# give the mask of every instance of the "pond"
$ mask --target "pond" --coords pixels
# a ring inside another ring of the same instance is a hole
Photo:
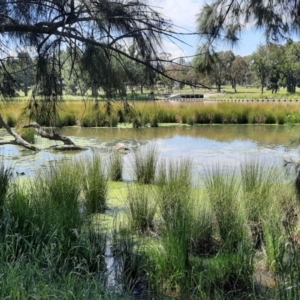
[[[10,166],[17,172],[23,172],[27,175],[32,175],[36,170],[44,167],[49,163],[63,158],[67,159],[87,155],[91,155],[93,151],[101,152],[104,156],[113,151],[115,143],[123,142],[133,149],[152,143],[156,144],[161,158],[168,158],[175,159],[190,158],[193,162],[194,172],[200,173],[203,169],[217,164],[227,167],[236,167],[242,162],[252,157],[259,157],[263,160],[283,164],[283,159],[298,159],[299,155],[299,146],[291,141],[300,137],[300,126],[249,125],[204,125],[192,127],[182,126],[135,129],[129,128],[92,128],[70,127],[63,129],[63,134],[67,135],[76,143],[83,146],[88,146],[89,150],[81,152],[56,152],[47,150],[35,153],[31,151],[17,146],[7,145],[0,147],[0,155],[6,165]],[[36,142],[39,147],[47,147],[55,143],[36,136]],[[0,129],[0,139],[11,139],[4,129]],[[124,161],[125,165],[130,165],[130,155],[124,155]],[[130,171],[125,172],[125,180],[130,178]]]

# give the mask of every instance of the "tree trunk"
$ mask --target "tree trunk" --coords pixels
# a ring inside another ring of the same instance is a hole
[[[218,79],[216,82],[217,91],[220,92],[221,92],[221,83]]]
[[[92,89],[92,97],[96,98],[98,95],[98,91],[97,87],[92,86],[91,91]]]
[[[261,94],[265,93],[264,92],[264,80],[261,80]]]
[[[41,136],[48,139],[62,141],[64,145],[57,145],[49,147],[50,148],[58,150],[86,150],[87,148],[79,146],[74,144],[72,140],[67,137],[56,132],[49,133],[43,130],[41,126],[38,123],[34,122],[23,126],[23,128],[27,128],[31,127],[35,128],[36,132]],[[0,115],[0,125],[5,128],[8,133],[15,138],[14,139],[14,140],[5,141],[0,141],[0,145],[8,145],[6,144],[17,145],[22,146],[30,150],[36,151],[40,151],[41,149],[31,144],[26,141],[7,124],[4,120],[1,114]]]
[[[11,128],[4,120],[1,114],[0,115],[0,125],[5,128],[7,132],[15,138],[15,140],[11,141],[1,141],[0,144],[1,145],[9,144],[20,145],[28,149],[35,151],[39,151],[40,149],[37,147],[31,144],[26,141]]]
[[[287,92],[291,93],[295,93],[296,90],[296,86],[293,84],[288,84],[287,87]]]
[[[25,83],[24,86],[24,94],[26,98],[28,95],[28,91],[29,89],[27,83]]]

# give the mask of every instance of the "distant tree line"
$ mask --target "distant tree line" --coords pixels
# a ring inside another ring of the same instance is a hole
[[[115,57],[102,49],[89,45],[81,55],[81,57],[74,62],[71,58],[71,52],[67,49],[62,51],[59,55],[60,59],[64,61],[64,68],[58,73],[54,65],[52,70],[43,72],[36,73],[41,69],[41,60],[25,51],[19,52],[17,56],[13,57],[9,57],[2,62],[2,68],[0,68],[0,94],[6,97],[13,97],[18,96],[19,92],[23,92],[26,97],[31,89],[33,97],[37,95],[45,95],[49,91],[59,96],[63,94],[84,96],[90,90],[93,97],[97,97],[100,89],[103,89],[106,98],[119,97],[125,97],[127,88],[133,93],[137,86],[142,94],[145,87],[152,86],[156,79],[157,73],[148,69],[146,66],[139,63],[126,57],[122,57],[122,67],[120,67],[120,61]],[[125,50],[132,56],[138,58],[140,55],[136,47],[132,45]],[[40,74],[40,79],[36,79]],[[54,86],[50,90],[49,86]]]
[[[296,87],[300,87],[300,43],[289,40],[283,45],[269,44],[260,46],[252,55],[246,56],[235,55],[232,51],[223,51],[214,53],[209,60],[199,52],[191,62],[182,58],[174,61],[168,61],[160,67],[161,71],[169,77],[165,77],[137,62],[126,57],[122,58],[122,69],[119,61],[113,56],[109,57],[106,52],[90,45],[75,63],[70,58],[71,53],[66,49],[59,55],[64,61],[64,67],[59,75],[56,71],[42,73],[37,90],[36,81],[38,59],[29,55],[26,51],[21,52],[14,58],[9,57],[2,63],[3,67],[0,71],[0,89],[3,96],[15,97],[21,90],[26,97],[31,89],[34,97],[36,93],[45,94],[49,90],[58,94],[78,95],[83,96],[90,90],[93,97],[97,97],[100,89],[102,89],[106,98],[116,97],[121,98],[126,97],[128,91],[133,94],[138,90],[142,95],[145,87],[159,93],[158,86],[163,86],[165,92],[173,91],[174,87],[181,89],[187,84],[193,88],[200,82],[208,87],[216,87],[217,91],[221,92],[222,86],[230,84],[235,92],[238,86],[259,86],[262,94],[267,89],[275,93],[282,87],[286,88],[288,93],[295,93]],[[133,43],[126,50],[131,57],[139,58],[139,52]],[[49,89],[49,85],[53,85],[55,89]]]
[[[229,83],[236,92],[237,90],[237,85],[246,86],[252,85],[259,86],[262,94],[267,89],[275,93],[282,87],[286,88],[288,93],[295,93],[296,87],[300,87],[300,42],[295,42],[288,40],[285,45],[272,44],[260,45],[256,51],[251,55],[243,57],[235,54],[231,51],[223,51],[214,53],[210,56],[202,55],[200,51],[197,56],[193,59],[192,64],[198,77],[197,80],[202,77],[202,82],[209,86],[216,86],[217,90],[221,91],[221,86]]]

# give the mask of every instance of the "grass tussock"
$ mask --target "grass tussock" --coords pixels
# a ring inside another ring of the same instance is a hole
[[[114,152],[110,154],[108,162],[108,168],[109,176],[110,180],[115,181],[122,181],[123,165],[122,158],[122,154],[121,154],[116,151],[114,151]]]
[[[92,158],[87,162],[85,162],[85,174],[83,182],[84,197],[85,197],[84,203],[87,211],[89,214],[96,213],[103,213],[107,207],[108,179],[106,175],[104,162],[100,156],[101,155],[93,154]]]
[[[129,185],[128,188],[127,200],[129,223],[131,224],[131,228],[139,232],[145,233],[148,231],[154,231],[154,219],[156,212],[156,207],[157,207],[155,199],[155,193],[156,193],[154,188],[150,186],[140,185]]]
[[[142,147],[133,152],[133,156],[132,160],[134,176],[136,179],[138,183],[145,184],[149,184],[154,182],[156,174],[158,161],[158,152],[157,148],[155,144],[151,144],[153,145],[147,145],[146,147]]]

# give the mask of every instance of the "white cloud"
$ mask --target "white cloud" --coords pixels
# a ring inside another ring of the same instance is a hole
[[[150,4],[154,9],[162,14],[167,20],[171,20],[174,25],[174,29],[178,32],[191,34],[196,32],[196,23],[197,15],[200,11],[202,4],[203,0],[152,0]],[[175,36],[184,42],[184,43],[174,40],[175,44],[168,40],[164,40],[164,52],[171,53],[173,58],[192,55],[196,53],[197,45],[199,38],[197,35],[186,35],[188,36],[180,35]],[[186,43],[187,45],[183,44]]]
[[[177,32],[188,33],[195,33],[197,26],[197,16],[200,12],[204,4],[212,1],[210,0],[149,0],[149,4],[157,11],[161,13],[167,20],[171,20],[174,25]],[[229,45],[223,44],[218,45],[217,51],[231,50],[237,55],[249,55],[256,51],[258,45],[265,42],[261,31],[253,30],[252,24],[248,24],[242,34],[240,43],[232,50]],[[200,42],[200,35],[177,35],[176,37],[186,43],[186,44],[174,40],[175,44],[168,40],[164,39],[163,51],[172,54],[172,59],[178,57],[195,55]]]
[[[156,10],[160,12],[166,19],[170,19],[176,26],[181,27],[185,31],[196,31],[196,16],[200,11],[202,5],[202,1],[192,0],[152,0],[152,5],[155,6]]]

